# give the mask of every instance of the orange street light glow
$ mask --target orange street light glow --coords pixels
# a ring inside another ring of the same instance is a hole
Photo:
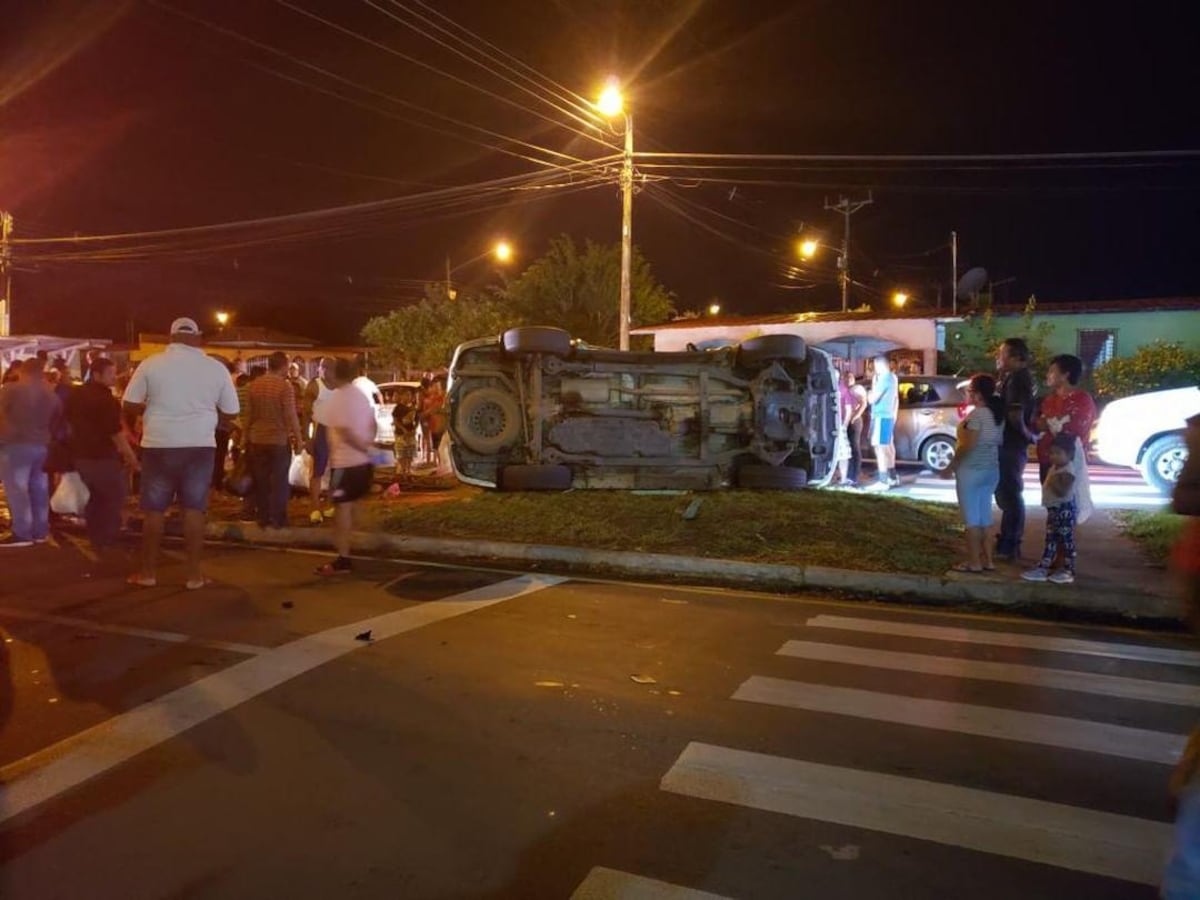
[[[596,102],[596,109],[603,115],[610,118],[620,115],[624,109],[624,100],[618,83],[615,78],[610,78]]]

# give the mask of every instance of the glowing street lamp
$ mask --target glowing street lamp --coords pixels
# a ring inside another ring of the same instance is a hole
[[[629,350],[631,309],[632,196],[633,174],[633,128],[631,115],[625,111],[625,103],[618,81],[611,77],[595,103],[596,110],[606,118],[613,119],[623,115],[625,120],[624,143],[620,181],[622,192],[622,226],[621,239],[622,243],[619,320],[619,350]]]
[[[899,308],[904,308],[909,299],[909,295],[901,291],[897,291],[893,296],[893,303]]]
[[[227,326],[231,318],[231,314],[226,311],[218,311],[215,315],[215,319],[220,327],[223,328]]]
[[[721,312],[721,307],[719,303],[714,302],[710,304],[708,308],[708,312],[710,316],[716,316]]]
[[[797,253],[804,259],[812,259],[816,254],[819,248],[818,242],[813,239],[804,239],[797,242]]]
[[[501,240],[496,243],[493,251],[495,259],[501,263],[507,263],[512,260],[514,252],[512,245],[507,240]]]

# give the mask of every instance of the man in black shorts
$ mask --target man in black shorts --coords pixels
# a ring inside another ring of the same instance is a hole
[[[373,472],[369,455],[376,433],[376,418],[370,399],[352,383],[357,373],[351,360],[338,358],[334,366],[332,379],[334,391],[324,404],[323,417],[329,438],[331,475],[330,497],[334,504],[333,539],[337,555],[336,559],[317,568],[317,574],[330,576],[351,571],[350,548],[355,502],[370,492],[373,482]]]

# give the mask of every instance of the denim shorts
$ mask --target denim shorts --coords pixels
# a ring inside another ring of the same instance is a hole
[[[210,447],[186,447],[182,448],[142,448],[140,507],[145,512],[165,512],[176,497],[184,510],[206,511],[214,463],[215,449]]]
[[[956,492],[964,523],[969,528],[989,528],[993,521],[992,501],[999,479],[998,468],[973,469],[965,466],[956,471]]]

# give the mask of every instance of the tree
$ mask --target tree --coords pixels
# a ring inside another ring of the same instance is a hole
[[[514,318],[522,324],[558,326],[586,342],[604,346],[617,346],[619,336],[620,248],[619,244],[603,245],[588,240],[580,247],[566,234],[552,240],[549,251],[503,288],[502,294]],[[631,308],[633,325],[666,321],[673,312],[674,296],[655,279],[645,258],[635,248],[631,268]]]
[[[1184,348],[1181,344],[1157,341],[1141,347],[1133,356],[1112,359],[1097,368],[1093,374],[1096,391],[1103,399],[1110,400],[1146,392],[1200,384],[1200,351]]]
[[[418,303],[398,309],[385,316],[374,317],[363,327],[362,334],[367,343],[377,348],[377,354],[385,365],[403,369],[438,369],[448,365],[455,347],[465,341],[498,333],[513,324],[504,304],[494,295],[460,293],[455,300],[448,299],[443,285],[427,285],[425,297]]]
[[[1048,322],[1034,323],[1037,306],[1036,298],[1031,295],[1027,301],[1018,326],[1001,331],[994,312],[990,295],[983,295],[976,310],[953,333],[946,343],[944,367],[952,374],[968,374],[974,372],[992,372],[995,368],[996,349],[1006,337],[1019,336],[1025,339],[1030,349],[1032,360],[1031,368],[1038,383],[1042,380],[1050,357],[1048,353],[1048,340],[1052,327]],[[948,324],[947,331],[955,327]]]

